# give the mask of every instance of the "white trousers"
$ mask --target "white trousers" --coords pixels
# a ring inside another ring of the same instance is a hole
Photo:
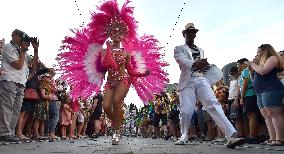
[[[197,99],[201,102],[203,106],[207,111],[215,122],[221,129],[225,134],[225,137],[228,138],[232,136],[236,131],[235,129],[231,123],[227,118],[224,113],[220,104],[217,100],[213,91],[211,88],[207,79],[203,77],[194,77],[189,79],[189,81],[187,85],[183,90],[179,91],[180,103],[180,114],[181,132],[182,136],[181,137],[182,140],[187,140],[188,136],[188,130],[189,126],[194,110],[196,107],[196,103]]]

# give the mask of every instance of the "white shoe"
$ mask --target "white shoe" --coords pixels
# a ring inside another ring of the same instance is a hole
[[[179,139],[179,140],[175,142],[175,145],[184,145],[187,141],[183,139]]]
[[[113,134],[112,139],[112,145],[118,145],[119,141],[119,134],[115,134],[117,133]]]

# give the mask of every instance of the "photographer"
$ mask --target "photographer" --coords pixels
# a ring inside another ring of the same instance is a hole
[[[39,43],[36,38],[30,38],[27,34],[20,30],[16,29],[12,32],[12,39],[10,43],[6,44],[2,47],[2,60],[1,69],[6,71],[0,77],[0,140],[5,141],[12,142],[20,140],[15,136],[15,129],[22,102],[23,101],[25,84],[27,82],[28,72],[28,63],[36,64],[38,60],[38,49]],[[31,41],[34,49],[34,58],[29,60],[27,52]]]

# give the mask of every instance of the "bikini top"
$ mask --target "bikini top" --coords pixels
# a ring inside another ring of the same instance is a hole
[[[120,66],[126,63],[127,57],[127,55],[125,54],[123,49],[112,49],[112,50],[111,54],[113,58],[117,64],[118,65]]]

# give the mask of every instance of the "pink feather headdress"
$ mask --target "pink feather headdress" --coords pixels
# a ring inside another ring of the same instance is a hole
[[[109,36],[110,31],[114,29],[115,28],[123,29],[123,33],[126,37],[127,36],[125,41],[128,40],[135,39],[137,36],[136,29],[137,31],[137,22],[134,18],[133,15],[133,11],[134,7],[131,7],[127,6],[130,2],[131,1],[127,0],[123,5],[121,9],[119,10],[118,4],[116,0],[112,0],[104,3],[100,6],[97,7],[98,11],[101,11],[96,13],[96,12],[92,14],[92,18],[90,23],[88,24],[89,30],[90,28],[91,38],[89,38],[95,42],[95,43],[104,44],[107,39]]]

